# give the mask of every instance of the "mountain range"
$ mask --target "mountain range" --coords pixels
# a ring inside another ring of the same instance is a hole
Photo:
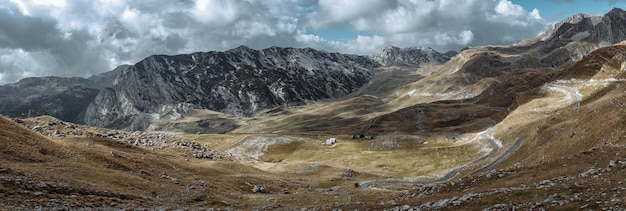
[[[401,64],[418,65],[424,63],[441,64],[451,57],[426,48],[407,48],[387,47],[379,54],[371,57],[324,52],[308,48],[302,49],[273,47],[261,50],[256,50],[243,46],[225,52],[210,52],[171,56],[161,55],[151,56],[134,65],[123,65],[111,71],[87,79],[53,77],[27,78],[13,84],[1,86],[0,92],[5,100],[0,105],[0,113],[14,117],[23,117],[41,115],[52,115],[62,120],[102,127],[119,128],[131,128],[131,130],[145,130],[152,120],[168,115],[178,116],[191,108],[204,108],[227,113],[242,117],[253,115],[262,110],[279,106],[298,105],[310,101],[329,98],[339,98],[355,91],[373,78],[373,69],[382,65]]]

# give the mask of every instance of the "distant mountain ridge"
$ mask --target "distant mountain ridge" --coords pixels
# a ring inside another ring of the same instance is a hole
[[[409,65],[414,66],[427,63],[434,64],[441,64],[447,62],[452,56],[456,55],[456,52],[452,51],[442,54],[431,48],[423,47],[415,47],[401,48],[394,46],[387,46],[378,53],[370,57],[384,66],[397,65]]]
[[[127,65],[123,65],[108,72],[88,78],[73,77],[71,78],[58,77],[54,76],[48,77],[37,77],[25,78],[15,83],[0,86],[0,95],[2,99],[0,102],[0,113],[13,117],[25,117],[43,115],[51,115],[65,121],[81,123],[86,108],[100,91],[107,86],[111,86],[114,80],[121,71]]]
[[[158,55],[149,57],[135,65],[123,65],[114,70],[87,78],[39,77],[27,78],[12,84],[0,86],[0,96],[5,99],[0,105],[0,113],[13,117],[24,117],[42,115],[51,115],[65,121],[117,128],[132,125],[136,129],[145,129],[147,123],[151,119],[162,117],[156,113],[185,112],[192,108],[207,108],[240,116],[249,116],[262,109],[285,104],[301,104],[308,100],[341,97],[358,89],[370,80],[373,75],[372,69],[381,65],[418,65],[423,63],[438,64],[445,62],[450,58],[451,54],[441,54],[429,48],[414,47],[402,49],[389,46],[376,56],[371,57],[322,52],[309,48],[299,49],[274,47],[261,50],[256,50],[243,46],[223,52],[212,52],[170,56]],[[157,70],[164,75],[151,74],[146,70]],[[205,74],[206,70],[214,70],[218,74]],[[200,78],[211,82],[199,83]],[[228,87],[241,86],[234,91]],[[148,115],[141,111],[148,111],[153,115]],[[207,90],[198,87],[213,87]],[[195,89],[189,89],[188,85],[193,85]],[[160,67],[168,67],[166,72]],[[205,64],[198,64],[200,59]],[[170,68],[176,69],[171,73]],[[122,72],[128,68],[133,69]]]
[[[85,123],[93,126],[118,128],[129,127],[134,130],[145,130],[152,119],[158,118],[171,112],[179,112],[193,108],[203,108],[241,116],[250,116],[261,110],[280,105],[293,104],[300,104],[310,100],[341,97],[354,91],[369,81],[373,76],[371,69],[380,66],[377,62],[363,56],[324,52],[308,48],[299,49],[274,47],[261,50],[256,50],[242,46],[231,50],[220,52],[216,51],[169,56],[159,55],[151,56],[124,70],[116,80],[113,86],[100,93],[88,107],[85,116]]]

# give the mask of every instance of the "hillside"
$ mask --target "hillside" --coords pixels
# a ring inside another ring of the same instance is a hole
[[[60,121],[51,117],[41,117],[12,121],[0,116],[0,208],[11,210],[54,209],[198,209],[204,207],[246,209],[257,209],[265,207],[295,206],[303,201],[284,203],[259,204],[259,197],[305,198],[314,195],[331,200],[340,193],[324,196],[324,191],[314,189],[306,183],[317,184],[318,179],[313,182],[298,182],[294,176],[284,176],[250,167],[244,163],[234,162],[218,158],[209,159],[205,158],[200,159],[192,157],[190,148],[198,143],[183,140],[177,136],[164,136],[162,141],[155,140],[155,136],[162,137],[158,134],[141,134],[87,127]],[[299,175],[298,178],[314,179],[319,172],[312,171],[310,175]],[[340,170],[326,168],[325,173],[340,174]],[[22,125],[34,126],[32,131]]]
[[[622,84],[626,81],[624,73],[626,65],[626,46],[619,44],[596,50],[577,62],[565,65],[557,69],[548,83],[518,94],[515,100],[518,105],[503,119],[494,124],[490,135],[501,141],[505,152],[501,149],[497,156],[506,156],[505,160],[487,159],[496,164],[487,169],[469,168],[465,176],[447,183],[400,187],[388,185],[382,188],[397,189],[411,189],[409,193],[395,199],[399,209],[453,209],[467,210],[486,209],[490,210],[513,209],[557,209],[561,210],[582,209],[624,209],[624,202],[621,196],[626,186],[623,182],[623,176],[626,172],[626,161],[623,154],[626,138],[624,107],[626,103],[625,89]],[[367,206],[347,205],[346,209],[363,209]],[[518,147],[515,142],[521,143]]]

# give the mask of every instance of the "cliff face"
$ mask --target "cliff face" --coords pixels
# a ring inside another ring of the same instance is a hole
[[[605,44],[611,44],[619,42],[626,39],[626,11],[619,8],[613,8],[610,12],[606,14],[602,17],[602,21],[595,26],[588,39]]]
[[[371,69],[377,67],[378,63],[366,57],[318,51],[308,48],[302,49],[274,47],[262,50],[255,50],[244,46],[224,52],[209,52],[170,56],[158,55],[149,57],[131,67],[124,70],[115,81],[112,87],[101,92],[88,107],[85,116],[85,123],[95,126],[119,128],[129,126],[134,130],[145,130],[151,119],[155,119],[172,112],[179,113],[190,108],[204,108],[241,116],[250,116],[261,110],[279,105],[300,104],[308,100],[340,97],[354,91],[369,81],[373,76]]]

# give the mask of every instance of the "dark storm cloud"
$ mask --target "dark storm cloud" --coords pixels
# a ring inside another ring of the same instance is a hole
[[[49,73],[52,75],[62,75],[67,76],[89,74],[93,66],[99,66],[106,65],[107,61],[101,61],[99,57],[99,50],[92,51],[86,43],[94,38],[84,30],[77,30],[61,31],[58,27],[58,22],[50,17],[43,17],[29,16],[24,14],[14,5],[4,3],[0,8],[0,55],[0,82],[5,81],[14,81],[25,76],[37,76],[41,73]]]
[[[60,32],[56,28],[56,22],[53,20],[48,20],[40,18],[27,16],[23,15],[18,8],[12,5],[7,5],[4,7],[0,7],[0,48],[21,48],[25,50],[36,50],[47,49],[53,46],[61,40]]]

